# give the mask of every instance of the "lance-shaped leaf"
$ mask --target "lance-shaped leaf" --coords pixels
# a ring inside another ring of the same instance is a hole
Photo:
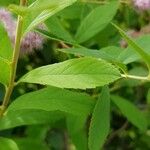
[[[137,44],[135,44],[137,43],[133,41],[135,40],[131,40],[133,39],[129,37],[121,28],[116,25],[112,23],[113,26],[119,31],[122,36],[133,49],[136,53],[140,55],[140,56],[147,65],[150,71],[150,55],[146,52],[142,49],[144,48],[142,48]]]
[[[29,125],[48,124],[50,124],[54,123],[59,120],[65,117],[65,114],[61,112],[53,111],[48,111],[36,109],[21,109],[19,110],[12,110],[7,112],[0,120],[0,130],[4,130],[20,126]]]
[[[120,78],[120,74],[119,70],[109,63],[106,62],[102,60],[100,60],[93,58],[87,57],[83,57],[85,58],[80,58],[68,60],[67,61],[56,64],[54,64],[38,68],[28,73],[19,80],[19,82],[24,82],[41,84],[54,86],[64,88],[84,89],[89,88],[94,88],[98,86],[102,86],[110,83]]]
[[[116,61],[120,60],[118,58],[119,56],[122,51],[122,49],[118,47],[112,46],[108,46],[110,47],[106,47],[99,50],[85,48],[84,47],[82,48],[70,48],[62,49],[58,49],[59,51],[67,53],[72,54],[79,56],[89,56],[97,58],[105,59],[105,60],[113,62]]]
[[[105,142],[107,136],[109,132],[110,124],[110,100],[109,89],[106,87],[104,87],[98,100],[95,106],[92,116],[92,118],[89,131],[89,149],[92,150],[100,150]]]
[[[119,57],[119,60],[123,62],[124,64],[128,64],[133,62],[141,60],[141,56],[137,53],[135,53],[135,51],[130,45],[125,49],[123,50]],[[150,35],[144,35],[140,37],[135,39],[135,41],[144,51],[150,55],[150,47],[149,43],[150,39]]]
[[[142,131],[145,131],[147,128],[147,122],[146,118],[139,109],[130,102],[127,100],[119,96],[111,96],[111,98],[115,105],[117,105],[117,106],[121,111],[126,118],[127,116],[127,118],[131,123],[137,127]]]
[[[23,32],[24,34],[31,30],[39,24],[43,22],[56,13],[62,10],[66,7],[77,1],[75,0],[37,0],[28,7],[23,7],[15,5],[10,5],[9,8],[12,11],[23,16],[24,16],[24,23]]]
[[[93,99],[89,96],[86,94],[74,92],[58,88],[53,87],[49,87],[38,91],[27,94],[24,95],[18,98],[10,105],[5,114],[0,120],[0,130],[8,129],[11,128],[24,125],[40,124],[53,123],[65,117],[66,113],[71,114],[75,116],[80,119],[85,119],[92,111],[94,107],[95,103]]]
[[[82,43],[88,40],[102,30],[108,25],[113,18],[117,11],[118,7],[118,3],[117,1],[113,1],[108,4],[99,6],[89,13],[89,14],[81,23],[81,24],[78,29],[76,35],[76,40],[79,42],[77,43]]]
[[[86,115],[90,114],[93,108],[95,103],[94,103],[93,99],[89,96],[88,95],[75,92],[72,92],[67,90],[54,87],[50,87],[34,92],[32,92],[28,94],[26,94],[18,98],[9,106],[8,111],[8,112],[12,110],[15,111],[15,110],[30,109],[34,110],[34,109],[38,110],[36,109],[47,111],[60,111],[76,115]]]

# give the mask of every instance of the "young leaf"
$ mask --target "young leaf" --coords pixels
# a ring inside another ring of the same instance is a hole
[[[137,44],[135,44],[137,43],[133,41],[121,28],[116,25],[112,23],[114,27],[118,30],[123,37],[124,39],[125,37],[125,39],[129,45],[133,48],[134,51],[140,55],[143,60],[147,65],[149,69],[150,72],[150,55],[146,52]]]
[[[28,94],[26,94],[18,98],[9,106],[8,111],[8,112],[12,110],[15,111],[15,110],[30,109],[34,110],[35,109],[43,110],[48,111],[60,111],[72,114],[81,116],[82,115],[86,115],[90,114],[94,106],[94,102],[92,98],[89,96],[88,95],[75,92],[73,92],[63,89],[61,89],[53,87],[49,87],[35,92],[32,92]]]
[[[94,9],[81,23],[76,34],[76,41],[78,41],[78,43],[82,43],[88,40],[102,30],[108,25],[113,18],[117,11],[118,7],[118,3],[117,1],[113,1],[108,4],[104,5],[102,5]]]
[[[137,127],[142,131],[145,131],[147,128],[147,122],[146,117],[136,108],[138,107],[135,107],[132,103],[125,99],[119,96],[111,96],[111,98],[115,105],[117,105],[117,106],[121,111],[126,118],[127,116],[127,118],[131,123]]]
[[[92,117],[91,123],[89,131],[89,149],[92,150],[99,150],[103,145],[109,132],[110,124],[110,100],[109,89],[106,87],[105,86],[102,90],[101,94],[96,104],[93,112]]]
[[[1,137],[0,138],[0,149],[3,150],[19,150],[19,149],[16,143],[12,140],[7,138]]]
[[[38,68],[28,73],[19,80],[19,82],[37,83],[39,84],[50,85],[63,88],[86,89],[87,88],[94,88],[98,86],[102,86],[110,83],[120,78],[120,74],[119,70],[109,63],[108,63],[104,61],[93,58],[87,57],[83,57],[85,58],[72,59],[61,63],[55,64],[50,65]]]

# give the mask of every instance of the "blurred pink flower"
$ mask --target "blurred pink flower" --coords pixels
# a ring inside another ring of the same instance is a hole
[[[146,10],[150,9],[150,0],[133,0],[134,6],[138,8],[140,10]]]
[[[30,32],[22,39],[21,46],[21,53],[24,53],[33,52],[33,49],[42,49],[43,47],[44,41],[45,43],[45,38],[41,35],[38,33],[34,32]],[[15,41],[16,25],[17,25],[15,17],[14,19],[12,15],[10,12],[3,8],[0,8],[0,20],[3,24],[13,45],[14,45]],[[39,26],[40,30],[41,29],[45,27],[42,25]]]

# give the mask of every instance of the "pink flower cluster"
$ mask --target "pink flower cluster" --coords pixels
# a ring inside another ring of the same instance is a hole
[[[134,6],[138,8],[140,10],[146,10],[150,9],[150,0],[133,0]]]
[[[34,48],[35,49],[42,49],[43,47],[43,43],[45,42],[45,38],[41,35],[38,33],[34,32],[30,32],[22,39],[21,46],[21,52],[24,53],[32,52]],[[11,13],[3,8],[0,8],[0,22],[2,22],[5,28],[12,43],[14,46],[15,41],[15,37],[16,29],[17,22],[16,19],[14,19]],[[43,26],[38,27],[41,28],[43,28]]]

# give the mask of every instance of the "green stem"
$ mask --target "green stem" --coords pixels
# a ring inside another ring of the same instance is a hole
[[[124,78],[134,79],[137,80],[150,81],[150,79],[148,77],[136,76],[132,75],[128,75],[122,74],[121,76]]]
[[[18,20],[17,24],[16,35],[15,44],[13,54],[11,66],[11,71],[10,80],[8,86],[7,85],[6,90],[3,102],[1,108],[0,116],[2,116],[6,109],[9,103],[10,99],[10,97],[14,88],[15,77],[16,75],[17,66],[20,50],[21,39],[22,35],[23,19],[21,16],[18,16]],[[26,5],[26,0],[20,0],[20,5],[22,6]]]

